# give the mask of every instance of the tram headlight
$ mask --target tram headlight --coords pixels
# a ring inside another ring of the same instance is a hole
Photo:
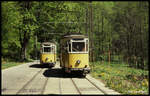
[[[77,60],[76,63],[79,64],[82,62],[79,60]]]
[[[47,61],[49,59],[47,58],[44,60]]]
[[[85,65],[85,69],[87,66],[88,65]]]

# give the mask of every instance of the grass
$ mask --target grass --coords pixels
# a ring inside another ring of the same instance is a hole
[[[131,68],[124,64],[117,64],[113,63],[109,64],[108,62],[92,62],[94,63],[90,63],[91,69],[92,67],[91,75],[97,79],[103,82],[106,86],[119,92],[123,94],[132,94],[130,95],[137,94],[148,94],[149,80],[148,73],[150,72],[143,70],[139,69]]]
[[[2,69],[4,69],[15,66],[25,63],[23,62],[6,62],[1,64],[3,65],[2,66],[1,65]]]
[[[34,61],[32,60],[27,60],[23,62],[18,62],[14,61],[4,60],[2,58],[1,68],[2,70],[8,68],[19,65],[29,62]]]

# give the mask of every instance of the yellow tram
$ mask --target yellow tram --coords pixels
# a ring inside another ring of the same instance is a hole
[[[49,64],[49,67],[54,67],[56,63],[56,44],[54,43],[48,42],[44,42],[42,43],[41,44],[41,48],[40,53],[41,51],[40,58],[40,63],[43,64]]]
[[[80,34],[70,34],[68,35],[64,35],[61,39],[61,46],[60,63],[60,67],[62,67],[62,68],[65,72],[70,73],[74,71],[75,72],[77,72],[84,76],[86,76],[86,74],[90,72],[89,61],[89,41],[88,37]]]

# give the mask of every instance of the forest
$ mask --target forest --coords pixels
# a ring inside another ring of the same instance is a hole
[[[1,48],[2,46],[1,53],[1,57],[2,61],[5,60],[22,61],[30,59],[39,59],[40,53],[40,43],[46,41],[53,41],[57,43],[57,55],[59,56],[60,51],[59,46],[61,36],[67,33],[79,33],[83,34],[88,35],[90,42],[90,48],[89,57],[90,62],[103,61],[108,61],[108,65],[112,62],[125,62],[131,67],[144,70],[148,70],[148,42],[149,36],[148,32],[149,20],[149,6],[148,2],[144,1],[143,2],[139,1],[134,2],[132,1],[125,1],[123,2],[119,1],[115,2],[101,1],[94,1],[90,2],[82,1],[52,1],[54,2],[43,1],[39,2],[35,1],[2,1],[1,4]]]

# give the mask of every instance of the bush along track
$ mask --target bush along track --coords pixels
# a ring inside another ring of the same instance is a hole
[[[106,62],[100,63],[102,62],[92,62],[91,64],[90,62],[91,69],[92,67],[91,75],[97,79],[101,80],[104,84],[105,82],[106,87],[108,87],[117,91],[123,94],[146,94],[150,93],[148,92],[149,88],[148,90],[149,82],[148,71],[139,69],[131,68],[130,68],[125,64],[110,64]]]

